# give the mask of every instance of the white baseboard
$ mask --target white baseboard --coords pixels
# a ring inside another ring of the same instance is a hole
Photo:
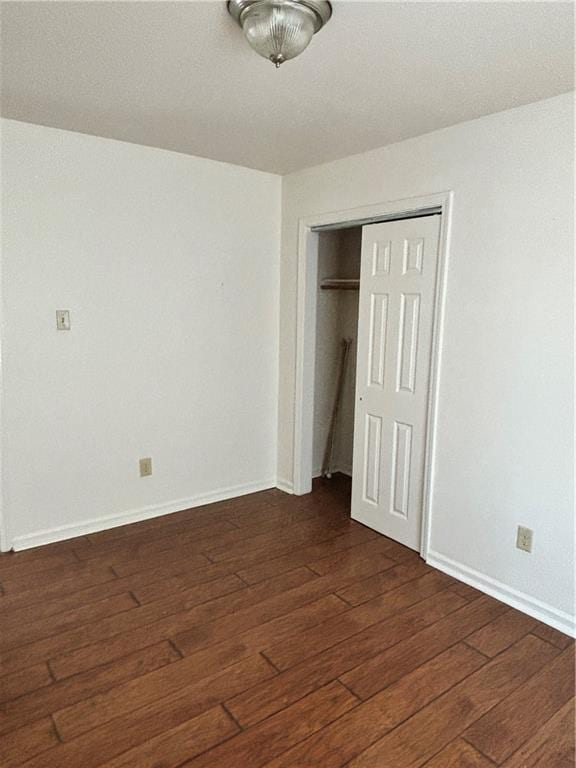
[[[280,490],[286,493],[290,494],[294,494],[294,488],[292,482],[281,478],[277,478],[276,483],[276,487]]]
[[[77,524],[67,525],[14,537],[12,547],[15,551],[19,551],[101,531],[196,507],[205,505],[265,490],[276,487],[276,478],[264,481],[245,484],[219,489],[213,492],[128,511],[114,515],[106,516],[90,520]]]
[[[428,564],[487,594],[572,637],[576,637],[576,617],[557,609],[550,605],[512,588],[494,579],[434,551],[429,551],[426,560]]]

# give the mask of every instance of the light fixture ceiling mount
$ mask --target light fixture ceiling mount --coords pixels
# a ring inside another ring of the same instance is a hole
[[[260,55],[270,60],[278,67],[285,61],[295,57],[305,50],[312,38],[327,22],[332,14],[331,4],[325,0],[227,0],[228,11],[241,27],[250,46]]]

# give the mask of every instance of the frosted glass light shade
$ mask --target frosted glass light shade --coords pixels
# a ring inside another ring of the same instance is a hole
[[[259,55],[271,61],[278,67],[284,62],[297,56],[308,46],[314,34],[319,31],[330,18],[332,13],[331,3],[326,0],[227,0],[228,11],[242,28],[249,44]]]
[[[297,6],[292,4],[272,2],[265,4],[257,4],[247,9],[242,19],[242,23],[244,34],[250,45],[258,54],[271,61],[278,66],[285,61],[293,58],[303,52],[310,42],[315,32],[315,17],[312,11],[304,6]]]

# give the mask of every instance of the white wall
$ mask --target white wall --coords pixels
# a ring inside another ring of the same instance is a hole
[[[573,263],[573,93],[565,95],[463,124],[391,146],[292,174],[283,178],[279,435],[279,476],[289,483],[293,469],[293,434],[297,243],[298,218],[449,190],[455,191],[441,375],[431,541],[432,562],[569,631],[574,613],[573,352],[571,335]],[[534,529],[534,552],[528,555],[514,548],[518,523]]]
[[[280,217],[280,177],[194,157],[11,121],[3,121],[3,417],[2,426],[5,520],[17,548],[120,523],[131,510],[137,518],[189,506],[206,496],[230,495],[275,485],[278,365],[278,296]],[[71,310],[72,331],[56,332],[55,309]],[[153,477],[139,478],[138,458],[153,458]]]
[[[313,476],[320,476],[322,468],[333,410],[342,355],[342,339],[351,337],[352,343],[349,352],[340,408],[334,441],[332,470],[351,474],[353,447],[355,391],[356,346],[359,296],[358,291],[344,290],[323,290],[319,288],[317,294],[313,445]],[[318,256],[318,286],[324,277],[360,278],[361,227],[346,230],[320,232]]]

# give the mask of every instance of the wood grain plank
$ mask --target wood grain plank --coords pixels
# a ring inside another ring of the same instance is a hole
[[[135,572],[148,568],[150,563],[162,562],[162,558],[169,549],[171,556],[178,556],[179,551],[188,554],[201,553],[216,548],[227,547],[243,541],[252,543],[260,536],[275,534],[278,529],[278,519],[273,519],[267,515],[250,525],[237,526],[225,519],[205,521],[204,525],[191,527],[182,524],[167,530],[161,529],[138,537],[133,537],[128,541],[115,541],[108,544],[98,546],[92,545],[76,551],[80,558],[116,566],[124,573]],[[318,527],[318,520],[308,512],[303,520],[286,521],[288,516],[284,514],[283,527],[284,536],[289,537],[293,531],[299,531],[298,526],[303,522]],[[350,522],[337,517],[338,523],[349,527]]]
[[[469,744],[461,738],[449,745],[429,761],[425,763],[425,768],[494,768],[494,763],[480,753]]]
[[[398,616],[373,625],[353,636],[353,641],[347,639],[306,660],[302,663],[280,674],[275,678],[259,685],[227,702],[227,707],[242,727],[249,727],[289,705],[370,658],[385,648],[402,641],[419,629],[433,623],[462,605],[462,599],[452,593],[445,592],[434,596],[407,610]]]
[[[31,621],[25,624],[6,622],[7,626],[3,626],[0,638],[0,651],[5,651],[11,648],[32,643],[51,636],[128,611],[139,605],[130,593],[121,593],[94,603],[57,614],[50,617]]]
[[[22,603],[19,595],[6,598],[6,606],[1,603],[5,601],[0,601],[0,614],[3,627],[12,627],[48,619],[52,616],[83,607],[126,592],[130,592],[130,586],[124,581],[113,577],[108,581],[53,598],[42,599],[31,604]]]
[[[361,545],[355,549],[360,550],[351,555],[345,551],[336,555],[332,555],[307,565],[313,572],[321,576],[325,576],[338,571],[342,569],[343,565],[347,566],[351,574],[358,573],[363,574],[366,562],[379,562],[378,573],[384,572],[396,565],[395,561],[391,559],[381,552],[378,552],[375,547],[364,549],[368,545]]]
[[[173,670],[165,670],[165,674],[148,675],[131,684],[117,689],[108,695],[99,697],[102,703],[121,694],[123,707],[129,707],[132,700],[139,702],[146,696],[157,696],[157,690],[177,690],[180,686],[202,678],[236,662],[255,650],[269,638],[276,636],[280,633],[293,634],[303,625],[318,621],[321,617],[320,610],[324,614],[327,609],[333,614],[335,607],[339,609],[346,607],[333,596],[327,596],[326,604],[312,605],[288,615],[276,621],[257,627],[245,636],[224,642],[221,646],[209,647],[205,653],[197,654],[176,665]],[[81,727],[85,727],[90,721],[90,717],[96,716],[98,708],[96,702],[91,701],[86,704],[91,713],[85,718],[81,707],[73,708],[80,713],[79,718],[82,722]],[[77,717],[72,713],[70,717]]]
[[[46,584],[37,579],[31,582],[28,587],[13,594],[5,594],[0,602],[0,615],[9,615],[12,611],[40,605],[49,601],[58,601],[80,591],[102,586],[116,580],[116,576],[110,568],[99,569],[96,577],[92,569],[59,582]],[[66,607],[77,607],[75,603]],[[60,608],[56,606],[55,612],[59,612]]]
[[[152,610],[154,603],[165,606],[179,606],[184,605],[188,608],[204,604],[219,598],[239,592],[244,592],[246,586],[242,580],[233,573],[219,578],[197,584],[193,584],[187,588],[173,592],[165,589],[164,581],[143,587],[137,587],[131,590],[141,605],[150,605]],[[241,599],[241,595],[237,594],[233,600]],[[157,589],[159,583],[162,587]]]
[[[533,634],[555,645],[562,650],[570,646],[574,646],[575,640],[567,635],[566,635],[551,627],[541,623],[538,623],[536,627],[532,630]]]
[[[462,582],[456,581],[452,587],[453,591],[454,591],[461,596],[471,601],[475,600],[481,597],[483,593],[476,589]]]
[[[267,559],[254,565],[239,570],[238,575],[249,584],[254,584],[290,569],[310,563],[329,555],[338,553],[375,538],[377,534],[369,529],[359,526],[318,544],[309,545],[285,555],[271,559]]]
[[[341,717],[333,723],[281,755],[267,766],[270,768],[340,768],[385,734],[486,663],[483,655],[460,643],[416,669],[382,692]]]
[[[247,507],[236,509],[232,507],[222,513],[224,518],[239,528],[246,528],[267,521],[274,522],[278,527],[278,524],[293,524],[318,517],[318,511],[311,508],[303,508],[299,505],[291,505],[274,503],[257,507]],[[334,509],[329,513],[334,516]],[[344,518],[345,516],[341,514],[340,517]]]
[[[157,768],[177,768],[185,761],[232,737],[239,729],[222,707],[217,707],[158,736],[104,764],[102,768]]]
[[[71,565],[78,566],[78,560],[73,550],[67,549],[66,551],[58,553],[42,553],[35,550],[28,550],[24,552],[13,552],[0,555],[0,577],[3,582],[8,578],[17,578],[20,576],[28,576],[32,571],[36,574],[55,569],[64,568]]]
[[[573,697],[549,720],[516,752],[504,763],[504,768],[572,768],[575,764],[575,733],[574,729],[575,717],[575,701]]]
[[[237,528],[224,518],[205,511],[203,515],[199,515],[194,518],[180,519],[165,516],[163,522],[147,528],[138,526],[133,527],[133,531],[122,537],[117,536],[107,541],[92,542],[75,548],[75,553],[81,560],[104,557],[116,554],[124,554],[129,559],[137,555],[141,548],[150,555],[154,550],[165,551],[167,547],[172,547],[177,544],[176,537],[183,536],[186,541],[202,540],[220,533],[225,534]]]
[[[421,559],[413,562],[398,565],[393,568],[363,579],[337,591],[337,595],[351,605],[356,606],[366,602],[387,592],[404,583],[430,572],[431,570]],[[450,577],[446,577],[446,584],[450,583]]]
[[[181,768],[214,768],[214,766],[234,766],[234,768],[259,768],[290,747],[337,719],[356,705],[358,700],[338,682],[334,681],[275,715],[249,731],[243,732],[216,748],[195,759],[184,762]]]
[[[49,754],[51,764],[60,768],[96,768],[122,754],[200,715],[218,704],[210,703],[226,697],[236,690],[248,687],[265,675],[271,674],[271,668],[260,658],[254,658],[248,663],[244,663],[242,675],[238,670],[232,676],[222,674],[201,685],[197,691],[185,687],[176,692],[164,691],[167,695],[132,711],[55,748]],[[31,761],[27,768],[46,768],[46,763],[39,758]]]
[[[299,548],[307,537],[307,543],[327,540],[349,531],[352,527],[350,521],[340,520],[327,527],[316,520],[300,524],[296,532],[278,537],[277,531],[273,530],[253,537],[243,538],[234,544],[223,547],[221,540],[213,542],[213,548],[203,546],[202,550],[207,553],[211,562],[239,562],[243,565],[253,563],[275,554],[280,555]],[[127,576],[147,570],[166,567],[166,554],[161,552],[151,557],[129,560],[117,563],[113,567],[117,576]],[[170,551],[170,557],[175,560],[186,559],[197,554],[199,548],[194,544],[188,544]]]
[[[396,680],[399,674],[404,674],[463,639],[466,635],[489,622],[506,610],[505,606],[485,596],[481,599],[464,605],[454,613],[443,618],[430,627],[422,627],[420,632],[415,632],[396,648],[384,649],[342,676],[342,680],[360,699],[367,699]],[[454,595],[463,601],[462,597]]]
[[[476,722],[464,732],[464,737],[481,752],[498,764],[503,762],[528,739],[541,724],[549,719],[572,698],[575,669],[574,654],[572,648],[567,648],[536,675],[499,705]]]
[[[343,614],[348,608],[347,604],[331,594],[243,632],[236,633],[231,639],[220,641],[192,654],[195,662],[201,667],[213,668],[216,664],[221,668],[229,665],[254,652],[264,651],[274,643],[291,639],[300,641],[301,633],[311,627],[319,632],[319,625],[328,619]],[[174,643],[184,656],[190,656],[190,650],[185,643],[174,641]]]
[[[0,602],[0,614],[3,622],[26,622],[48,617],[64,611],[83,606],[123,592],[139,590],[153,584],[158,584],[157,594],[149,602],[173,595],[177,592],[186,590],[199,584],[234,574],[234,564],[214,565],[195,567],[197,563],[186,560],[175,560],[167,558],[162,569],[148,569],[126,577],[117,577],[111,569],[107,580],[102,583],[87,586],[79,585],[77,589],[71,584],[72,590],[61,590],[58,584],[54,595],[49,586],[45,592],[39,587],[24,593],[5,597]]]
[[[207,626],[212,626],[218,618],[231,614],[239,617],[243,610],[249,611],[254,625],[263,622],[268,608],[274,616],[291,610],[297,602],[291,595],[283,599],[282,593],[301,587],[318,578],[307,568],[295,570],[255,587],[235,591],[212,600],[147,623],[141,619],[137,628],[124,627],[125,631],[118,630],[113,637],[108,633],[106,644],[96,638],[84,645],[78,643],[75,648],[51,660],[51,668],[57,678],[67,677],[120,657],[135,649],[170,638],[177,637],[179,633],[190,631],[197,639],[197,644],[201,647],[209,643]],[[153,609],[146,617],[162,615],[162,601],[143,606],[141,610]],[[266,602],[263,610],[258,606]],[[273,611],[267,601],[272,601]]]
[[[0,733],[5,733],[58,710],[108,690],[130,679],[151,672],[179,660],[180,656],[169,643],[164,642],[130,654],[124,658],[72,678],[38,689],[31,693],[5,703],[0,711]]]
[[[163,581],[154,599],[158,599],[163,591],[166,596],[186,589],[196,584],[231,574],[238,570],[262,562],[262,553],[251,554],[222,564],[206,566],[203,562],[199,568],[198,563],[182,553],[172,551],[169,556],[159,558],[154,562],[147,562],[146,568],[128,576],[118,578],[110,567],[104,569],[101,579],[95,581],[93,575],[68,579],[63,582],[48,585],[34,584],[29,589],[11,596],[4,596],[0,603],[0,615],[14,610],[35,611],[41,606],[47,615],[89,603],[126,590],[135,590],[151,584]],[[268,578],[272,578],[284,572],[290,568],[271,568]],[[355,525],[353,531],[367,531],[363,526]],[[371,538],[378,535],[370,531]]]
[[[159,700],[166,706],[173,706],[175,702],[186,700],[188,708],[193,702],[195,714],[214,705],[260,681],[268,679],[276,673],[260,655],[254,655],[226,668],[211,674],[207,668],[199,668],[188,660],[175,663],[129,681],[91,698],[55,713],[54,719],[62,740],[69,741],[112,720]]]
[[[22,764],[38,755],[42,754],[59,743],[51,718],[44,718],[0,737],[0,765],[4,768],[11,768]],[[45,762],[45,766],[50,765]]]
[[[111,567],[116,575],[120,577],[130,576],[138,573],[165,567],[167,554],[161,552],[151,557],[143,558],[138,558],[117,562]],[[189,544],[170,550],[169,557],[175,560],[185,560],[189,563],[188,570],[192,570],[210,565],[211,560],[204,555],[198,552],[198,548],[194,545]]]
[[[161,600],[174,596],[178,593],[187,592],[197,585],[229,576],[237,576],[229,565],[212,565],[200,568],[187,569],[182,561],[176,561],[171,569],[173,573],[166,574],[155,570],[146,570],[130,576],[120,578],[119,581],[130,584],[130,588],[142,605]]]
[[[51,684],[53,681],[47,664],[43,663],[0,677],[0,703],[2,703],[17,698],[30,692]]]
[[[206,550],[212,562],[220,562],[235,558],[242,555],[260,552],[269,556],[274,553],[281,554],[287,551],[287,547],[293,548],[329,538],[331,533],[335,535],[340,535],[353,527],[351,522],[336,516],[331,521],[313,519],[298,523],[283,531],[279,538],[277,530],[250,538],[229,546],[219,546]]]
[[[245,630],[288,612],[333,592],[339,587],[354,580],[360,571],[365,574],[377,571],[383,564],[380,557],[372,557],[352,566],[346,562],[337,570],[325,576],[315,576],[311,582],[300,586],[283,595],[237,612],[232,616],[226,616],[213,622],[200,630],[196,628],[174,636],[175,643],[189,653],[202,648],[213,642],[218,642],[228,637],[231,632]],[[305,569],[309,574],[314,575],[312,571]]]
[[[536,620],[514,609],[510,610],[469,636],[465,641],[470,645],[488,656],[493,657],[530,632],[538,624]]]
[[[425,565],[418,554],[350,519],[350,480],[336,475],[330,480],[316,480],[313,493],[299,498],[271,490],[20,553],[0,556],[0,579],[8,588],[0,593],[0,669],[0,764],[41,768],[174,768],[210,766],[300,768],[374,765],[380,768],[496,768],[574,768],[573,718],[573,640]],[[475,731],[487,744],[471,744]]]
[[[109,567],[87,563],[78,562],[43,571],[41,579],[33,570],[17,575],[13,575],[9,573],[2,575],[2,583],[7,595],[37,589],[39,582],[44,590],[50,585],[57,587],[67,583],[71,584],[78,583],[88,586],[108,580],[113,576]]]
[[[550,645],[529,634],[474,673],[374,744],[350,762],[350,768],[381,768],[383,764],[392,765],[396,768],[415,768],[422,765],[457,737],[468,726],[508,696],[554,657],[555,651]]]
[[[197,612],[212,610],[200,607],[204,605],[215,606],[216,600],[207,601],[206,591],[212,591],[223,596],[220,600],[236,600],[233,594],[246,591],[243,584],[237,577],[227,577],[221,581],[213,582],[147,605],[136,607],[129,611],[114,615],[98,622],[93,622],[53,636],[10,650],[3,654],[0,666],[7,671],[21,667],[27,663],[53,658],[65,653],[97,643],[127,632],[132,633],[133,643],[124,652],[166,639],[170,632],[186,625],[186,620],[192,616],[191,609],[197,606]],[[57,677],[61,677],[59,670],[60,662],[55,659],[51,668]],[[136,632],[143,628],[147,631],[141,633],[141,642],[139,646],[135,643]],[[313,575],[307,571],[301,574],[308,581]],[[110,643],[103,647],[108,650],[112,647]],[[94,663],[103,663],[104,660],[98,660]],[[75,668],[74,673],[83,670]],[[157,632],[152,636],[154,628]]]
[[[201,554],[204,548],[211,542],[213,547],[218,541],[226,541],[230,535],[232,542],[242,537],[241,531],[226,520],[220,520],[201,527],[190,530],[182,527],[179,531],[166,533],[134,542],[102,546],[90,545],[76,552],[79,559],[85,562],[90,562],[113,566],[122,563],[145,560],[142,567],[146,567],[146,561],[170,552],[186,547],[186,551],[191,554]]]
[[[390,564],[380,570],[384,571],[398,563],[387,555],[390,550],[390,540],[385,537],[378,537],[356,545],[353,550],[347,549],[340,552],[332,553],[311,561],[306,565],[319,575],[326,575],[340,568],[345,564],[352,567],[364,558],[377,557],[381,557]]]
[[[320,652],[405,609],[445,589],[447,583],[441,573],[431,573],[409,582],[383,596],[379,596],[359,606],[349,609],[346,613],[326,622],[319,628],[313,628],[300,634],[296,644],[290,639],[285,641],[280,639],[268,649],[267,654],[276,667],[285,670]]]

